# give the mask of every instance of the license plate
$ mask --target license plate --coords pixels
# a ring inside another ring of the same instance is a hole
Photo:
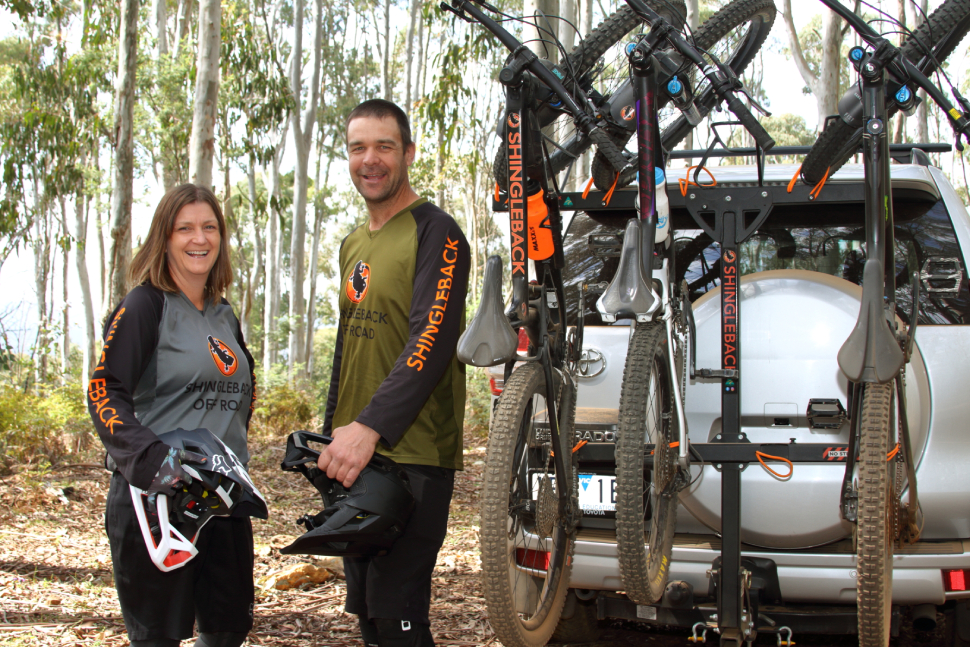
[[[603,475],[588,473],[579,473],[578,478],[578,495],[580,507],[584,516],[605,516],[612,517],[615,513],[616,492],[615,475]],[[540,478],[539,474],[533,473],[532,484],[533,496],[538,497]],[[555,477],[550,475],[551,480],[555,485]]]
[[[578,477],[579,481],[579,502],[584,515],[591,516],[612,516],[615,511],[616,494],[615,477],[611,475],[587,474],[580,473]]]

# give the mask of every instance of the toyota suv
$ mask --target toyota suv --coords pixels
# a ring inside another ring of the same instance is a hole
[[[855,633],[856,589],[854,527],[839,514],[848,437],[847,383],[837,364],[837,354],[858,316],[865,257],[863,167],[847,165],[827,181],[818,201],[776,201],[770,217],[741,247],[742,372],[747,376],[741,404],[742,430],[752,442],[803,442],[831,444],[824,463],[797,463],[790,479],[781,481],[757,464],[749,464],[742,474],[741,533],[743,557],[761,567],[761,614],[800,633]],[[894,550],[893,631],[898,632],[903,617],[919,629],[933,629],[940,618],[950,618],[952,645],[970,644],[970,496],[970,404],[964,372],[970,368],[970,299],[964,250],[970,249],[970,219],[962,201],[940,170],[925,163],[892,164],[898,315],[908,325],[912,309],[914,271],[920,283],[916,348],[906,374],[908,411],[923,523],[919,542]],[[556,638],[567,641],[592,639],[599,618],[623,618],[657,624],[690,626],[698,615],[684,614],[668,596],[657,606],[638,606],[624,597],[615,536],[615,480],[612,454],[630,322],[604,323],[587,299],[575,432],[577,441],[587,441],[578,451],[580,503],[583,511],[566,605]],[[691,486],[681,493],[669,578],[703,611],[705,620],[716,620],[710,569],[720,554],[720,478],[715,466],[693,466]],[[668,181],[677,281],[686,280],[696,325],[696,367],[719,368],[719,328],[718,247],[690,218],[672,169]],[[565,232],[567,318],[571,326],[577,323],[580,289],[608,283],[616,270],[625,223],[632,217],[633,190],[617,191],[610,208],[576,212]],[[720,379],[686,379],[686,412],[690,440],[695,443],[710,442],[720,429]],[[757,183],[756,167],[722,166],[713,169],[719,187]],[[768,166],[763,184],[781,188],[798,171],[794,166]],[[492,370],[492,393],[501,392],[501,366]]]

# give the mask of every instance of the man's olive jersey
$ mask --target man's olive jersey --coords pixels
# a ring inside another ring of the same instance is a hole
[[[454,218],[422,198],[389,220],[381,229],[372,232],[365,222],[346,237],[340,248],[339,325],[324,429],[326,433],[356,420],[380,433],[379,451],[400,462],[461,469],[465,392],[465,369],[456,356],[456,344],[464,325],[464,310],[470,261],[468,244]]]

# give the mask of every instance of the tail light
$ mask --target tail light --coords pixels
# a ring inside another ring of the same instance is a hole
[[[517,351],[523,353],[528,353],[529,340],[524,328],[519,328],[518,333],[518,346]]]
[[[497,396],[501,396],[504,386],[504,380],[498,380],[494,377],[491,377],[489,381],[492,395]]]
[[[550,557],[550,553],[546,551],[541,551],[530,549],[517,548],[516,551],[516,560],[517,564],[525,568],[547,571],[549,567]]]
[[[956,569],[952,570],[942,570],[943,576],[945,591],[950,592],[965,591],[970,590],[968,586],[970,583],[970,569]]]

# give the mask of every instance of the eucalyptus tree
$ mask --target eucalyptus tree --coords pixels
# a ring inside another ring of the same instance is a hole
[[[216,112],[218,107],[220,61],[221,0],[199,0],[198,45],[194,107],[189,149],[189,178],[192,183],[208,187],[212,187],[212,170],[215,147]]]
[[[290,260],[290,308],[289,367],[292,378],[294,366],[306,364],[304,332],[305,334],[303,287],[305,276],[305,250],[307,197],[309,176],[309,156],[312,146],[319,94],[322,45],[323,0],[314,0],[312,27],[313,38],[310,52],[311,70],[305,109],[301,114],[298,103],[291,112],[291,124],[296,160],[291,235]],[[304,0],[294,0],[294,25],[293,48],[290,58],[290,90],[294,98],[302,96],[303,82],[303,40]]]

